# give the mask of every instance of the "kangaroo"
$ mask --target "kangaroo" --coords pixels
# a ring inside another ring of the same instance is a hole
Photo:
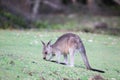
[[[54,44],[53,43],[52,45],[50,40],[46,45],[43,41],[41,41],[43,45],[43,59],[47,60],[46,56],[47,57],[48,54],[50,56],[48,60],[51,60],[56,54],[57,58],[57,62],[60,63],[60,56],[63,55],[64,57],[64,61],[67,66],[68,64],[68,56],[67,56],[69,53],[70,57],[70,66],[73,67],[74,65],[74,55],[76,50],[80,52],[85,65],[88,70],[94,70],[92,69],[90,65],[87,57],[85,48],[82,41],[78,35],[71,33],[67,33],[65,34],[64,34],[58,38]],[[95,72],[97,70],[95,69],[94,69]]]

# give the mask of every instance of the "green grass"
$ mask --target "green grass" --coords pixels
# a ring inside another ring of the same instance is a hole
[[[83,41],[87,51],[87,55],[89,59],[91,66],[94,68],[100,69],[105,71],[105,73],[101,73],[90,71],[85,69],[85,66],[81,58],[80,54],[76,54],[75,57],[75,67],[71,67],[73,68],[67,66],[54,63],[45,61],[42,58],[42,45],[40,41],[41,40],[45,41],[46,42],[52,39],[52,43],[53,42],[61,35],[66,32],[52,32],[28,31],[24,31],[12,30],[14,31],[6,30],[0,30],[0,76],[0,80],[61,80],[66,79],[70,80],[74,79],[75,80],[81,79],[82,80],[88,80],[88,78],[94,75],[100,74],[102,76],[106,79],[111,80],[119,80],[120,78],[120,38],[116,36],[94,34],[77,32],[76,34],[80,35]]]

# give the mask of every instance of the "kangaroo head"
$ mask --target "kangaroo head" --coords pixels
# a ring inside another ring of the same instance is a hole
[[[52,51],[50,50],[52,50],[51,46],[51,42],[50,40],[47,44],[42,41],[41,41],[43,45],[43,49],[42,54],[43,52],[43,59],[46,59],[46,56],[50,54]]]

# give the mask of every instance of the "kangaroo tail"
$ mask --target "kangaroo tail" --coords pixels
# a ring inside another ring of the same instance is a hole
[[[98,72],[105,73],[105,71],[100,70],[92,68],[91,67],[90,65],[87,57],[85,48],[81,40],[79,46],[80,49],[79,52],[80,50],[84,63],[85,64],[87,69]]]

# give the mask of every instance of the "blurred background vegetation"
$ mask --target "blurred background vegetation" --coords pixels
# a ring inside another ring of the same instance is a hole
[[[79,31],[95,33],[102,33],[116,35],[120,35],[120,0],[0,0],[0,28],[3,29],[34,29],[52,31]]]

